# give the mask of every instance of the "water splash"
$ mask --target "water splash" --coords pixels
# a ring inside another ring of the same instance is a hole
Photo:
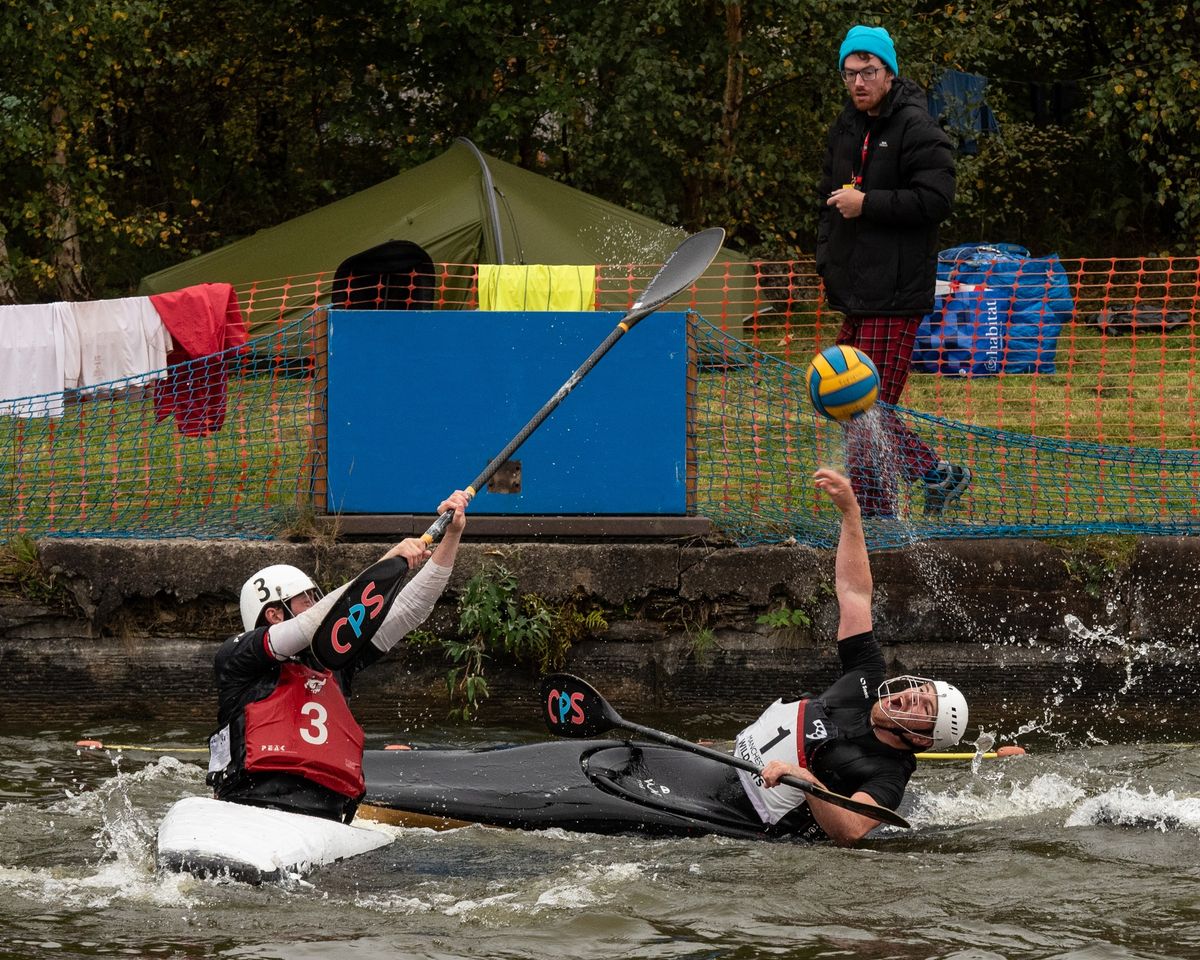
[[[1027,782],[990,783],[986,778],[974,780],[962,789],[940,792],[924,792],[916,797],[910,820],[915,826],[954,826],[1034,816],[1049,811],[1068,808],[1085,799],[1086,791],[1071,778],[1058,773],[1037,774]]]
[[[984,759],[984,755],[992,750],[996,742],[996,736],[987,732],[982,731],[972,745],[975,750],[975,755],[971,761],[971,770],[973,775],[978,776]]]
[[[909,520],[912,507],[907,484],[903,481],[904,463],[897,445],[893,424],[895,415],[889,411],[886,415],[877,407],[873,407],[863,416],[847,424],[843,436],[843,460],[853,480],[866,519],[877,513],[889,526],[889,532],[898,531],[901,542],[917,542],[916,532]]]
[[[1175,830],[1185,830],[1200,834],[1200,798],[1193,797],[1177,798],[1173,790],[1160,795],[1152,788],[1142,791],[1124,786],[1111,789],[1099,795],[1084,800],[1068,818],[1065,825],[1069,827],[1111,825],[1152,829],[1163,833]]]
[[[172,909],[195,905],[191,894],[196,882],[181,874],[157,874],[153,866],[154,818],[118,791],[108,796],[89,795],[60,801],[57,810],[24,811],[23,830],[43,851],[36,859],[55,861],[49,865],[0,865],[0,886],[10,897],[60,905],[61,909],[106,910],[119,903],[133,903]],[[41,843],[45,833],[55,834],[59,840],[52,849]]]
[[[1062,650],[1060,659],[1065,668],[1063,677],[1047,694],[1047,702],[1055,708],[1061,707],[1069,698],[1079,695],[1085,688],[1089,672],[1098,664],[1117,664],[1123,672],[1123,681],[1118,687],[1094,694],[1088,710],[1095,720],[1083,735],[1088,742],[1105,743],[1108,738],[1096,732],[1096,723],[1123,725],[1127,722],[1124,708],[1129,697],[1145,684],[1155,670],[1174,655],[1177,659],[1183,654],[1162,640],[1148,641],[1134,640],[1124,635],[1115,625],[1095,624],[1088,626],[1074,613],[1069,612],[1063,615],[1063,623],[1070,641]],[[1115,615],[1115,608],[1108,604],[1109,615]],[[1047,716],[1047,727],[1053,716]]]
[[[0,818],[20,817],[23,834],[36,850],[46,850],[38,859],[53,858],[54,864],[31,867],[20,864],[0,867],[0,889],[9,889],[13,895],[84,909],[105,909],[118,902],[134,902],[167,907],[190,906],[188,891],[194,882],[180,874],[158,875],[155,870],[154,847],[159,813],[157,802],[147,797],[179,783],[195,785],[204,776],[199,768],[168,755],[135,771],[124,770],[127,760],[119,754],[110,758],[114,773],[91,789],[66,788],[61,797],[45,805],[9,804],[0,809]]]
[[[653,232],[630,224],[622,225],[606,223],[583,226],[580,232],[580,238],[597,249],[600,255],[598,262],[613,264],[628,264],[657,265],[664,261],[685,235],[682,229],[676,238],[664,238],[661,231]],[[653,274],[651,269],[646,278]]]

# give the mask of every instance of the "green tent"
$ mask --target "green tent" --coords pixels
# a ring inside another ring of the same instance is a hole
[[[685,237],[683,232],[519,167],[483,155],[468,141],[460,139],[439,157],[360,192],[223,247],[144,277],[138,291],[143,294],[166,292],[205,282],[228,282],[238,286],[255,282],[333,272],[345,258],[391,240],[411,241],[423,248],[435,263],[588,264],[659,263]],[[743,262],[744,258],[728,250],[719,259]]]

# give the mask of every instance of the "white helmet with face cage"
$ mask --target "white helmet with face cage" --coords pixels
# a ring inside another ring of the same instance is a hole
[[[248,631],[262,625],[260,619],[266,607],[276,603],[285,604],[295,596],[313,590],[316,596],[320,597],[320,590],[307,574],[293,566],[285,564],[275,564],[257,571],[243,585],[240,596],[240,609],[243,628]]]
[[[943,750],[959,743],[966,731],[969,713],[965,697],[955,686],[943,681],[908,675],[885,680],[878,689],[878,695],[885,714],[910,734],[930,738],[932,743],[929,749],[933,751]],[[927,724],[929,716],[923,712],[917,713],[888,710],[885,699],[909,689],[919,688],[927,685],[931,686],[936,706],[936,712],[932,729],[913,729],[913,723]]]

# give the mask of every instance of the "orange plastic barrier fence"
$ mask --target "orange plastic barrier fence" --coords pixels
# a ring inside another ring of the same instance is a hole
[[[1011,374],[953,377],[914,372],[902,401],[907,407],[974,424],[1050,437],[1163,448],[1197,447],[1196,320],[1200,299],[1200,257],[1161,257],[1135,259],[1075,259],[1060,262],[1069,282],[1074,309],[1058,336],[1053,375]],[[813,261],[716,263],[676,307],[693,308],[719,329],[787,362],[803,366],[816,351],[832,342],[843,320],[825,302]],[[319,303],[335,300],[332,273],[251,284],[237,291],[254,333],[296,317]],[[656,264],[599,266],[596,285],[596,309],[626,310],[657,269]],[[436,264],[429,306],[435,309],[477,308],[477,266],[462,264]]]
[[[1200,517],[1196,320],[1200,297],[1200,257],[1063,260],[1070,304],[1050,349],[1054,372],[1014,373],[998,364],[993,375],[914,372],[902,401],[938,454],[970,466],[978,478],[959,518],[941,532],[956,535],[972,523],[978,536],[1017,530],[1075,532],[1102,512],[1111,529],[1189,532]],[[172,397],[190,406],[219,404],[220,428],[190,433],[162,414],[163,380],[181,376],[175,368],[148,379],[109,384],[101,392],[48,394],[9,404],[0,422],[2,535],[267,536],[300,521],[320,502],[324,376],[321,305],[339,305],[333,273],[248,283],[235,290],[252,338],[244,348],[195,360]],[[835,449],[841,434],[813,424],[803,391],[803,370],[813,353],[832,342],[843,319],[827,305],[812,261],[748,262],[718,262],[670,308],[694,311],[693,426],[697,455],[697,511],[740,531],[744,541],[796,535],[791,512],[817,516],[793,484],[811,472],[810,458]],[[389,278],[380,300],[422,308],[476,309],[478,298],[476,265],[437,264],[431,275]],[[595,308],[624,312],[659,267],[656,263],[597,267]],[[780,452],[767,457],[764,444],[778,436]]]

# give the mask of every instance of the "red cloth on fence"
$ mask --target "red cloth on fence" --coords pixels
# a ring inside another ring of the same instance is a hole
[[[236,296],[231,285],[226,283],[207,283],[149,297],[175,345],[167,356],[168,376],[155,385],[154,401],[157,421],[173,414],[179,431],[188,436],[206,436],[221,429],[226,415],[227,356],[222,352],[246,343],[248,335]]]

